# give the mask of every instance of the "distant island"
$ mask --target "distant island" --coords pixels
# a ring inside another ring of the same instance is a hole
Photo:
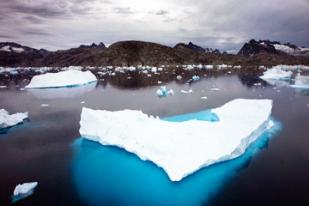
[[[46,66],[51,67],[80,66],[128,66],[147,65],[151,66],[170,65],[205,64],[223,64],[249,66],[258,66],[263,65],[268,66],[272,66],[280,64],[294,65],[298,64],[305,65],[309,65],[309,48],[304,48],[288,43],[283,44],[277,41],[261,40],[257,41],[253,39],[243,45],[243,46],[237,54],[230,54],[226,52],[221,52],[217,49],[208,48],[204,48],[191,42],[187,43],[179,43],[172,47],[167,46],[155,43],[139,41],[123,41],[117,42],[107,47],[103,43],[87,45],[82,45],[77,48],[73,48],[66,50],[50,51],[43,49],[37,49],[29,47],[12,42],[0,42],[0,66],[5,67],[37,67]]]

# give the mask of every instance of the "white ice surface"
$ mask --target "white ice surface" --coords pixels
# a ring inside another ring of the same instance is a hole
[[[10,115],[5,109],[0,109],[0,129],[1,129],[13,126],[22,122],[23,122],[24,119],[28,118],[28,114],[27,112],[23,113],[18,113]]]
[[[269,69],[268,70],[264,72],[262,76],[259,77],[262,79],[290,79],[293,73],[291,72],[293,71],[285,71],[282,69],[278,67],[273,67],[275,68]]]
[[[37,188],[38,182],[31,182],[29,183],[18,184],[15,188],[13,194],[15,196],[20,195],[24,195],[32,191],[32,189],[33,191],[36,186]]]
[[[66,70],[68,71],[63,71],[56,73],[49,73],[38,75],[33,77],[30,83],[25,88],[29,89],[36,88],[47,88],[60,87],[77,86],[84,85],[92,82],[96,82],[97,78],[89,71],[81,72],[83,71],[73,70]]]
[[[83,108],[81,115],[80,126],[80,133],[83,137],[100,143],[104,145],[112,145],[120,147],[135,154],[143,160],[149,160],[164,169],[172,181],[179,181],[184,177],[194,172],[203,167],[219,162],[235,158],[244,153],[247,147],[261,135],[268,127],[271,122],[269,119],[271,114],[272,104],[272,100],[253,100],[237,99],[227,103],[221,107],[211,110],[218,116],[219,121],[213,122],[193,120],[181,122],[170,122],[149,116],[139,111],[126,110],[113,112],[102,110],[95,110]]]

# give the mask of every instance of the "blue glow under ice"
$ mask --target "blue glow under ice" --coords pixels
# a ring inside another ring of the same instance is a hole
[[[141,160],[135,155],[117,147],[109,146],[103,146],[95,142],[89,141],[82,138],[77,139],[74,144],[74,155],[72,171],[73,173],[73,180],[80,198],[89,205],[171,205],[197,205],[206,204],[224,185],[231,178],[236,175],[239,169],[247,167],[250,160],[253,155],[266,146],[270,138],[279,131],[281,127],[280,123],[274,121],[275,126],[263,133],[259,139],[249,147],[243,155],[235,159],[217,164],[204,168],[185,178],[179,182],[171,182],[164,171],[151,162]],[[164,118],[167,121],[183,121],[191,119],[196,119],[208,121],[218,121],[218,117],[209,110],[199,112]]]

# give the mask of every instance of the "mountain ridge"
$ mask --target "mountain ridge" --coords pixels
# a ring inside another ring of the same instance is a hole
[[[262,40],[257,41],[253,39],[243,45],[238,54],[229,54],[225,52],[221,53],[217,49],[204,48],[191,42],[187,43],[179,43],[172,47],[150,42],[132,40],[130,41],[122,41],[116,42],[107,47],[102,42],[98,44],[82,45],[78,47],[65,50],[50,51],[42,49],[37,49],[25,46],[12,42],[0,42],[0,66],[10,67],[25,66],[49,66],[58,67],[75,65],[73,66],[122,66],[151,65],[155,66],[162,65],[199,64],[221,64],[244,65],[265,65],[288,64],[300,64],[309,65],[309,56],[303,55],[307,50],[290,43],[282,44],[276,41]]]

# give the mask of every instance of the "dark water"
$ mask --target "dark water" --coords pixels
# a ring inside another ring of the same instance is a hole
[[[90,85],[86,87],[51,90],[39,90],[31,91],[19,90],[12,81],[8,89],[0,89],[0,108],[5,108],[11,113],[29,111],[29,120],[23,124],[10,129],[0,136],[0,205],[9,205],[15,185],[23,182],[38,181],[39,185],[31,196],[14,204],[19,205],[158,205],[309,205],[309,175],[309,98],[307,91],[297,91],[287,87],[277,88],[273,86],[253,86],[258,81],[255,77],[230,75],[214,78],[206,78],[191,85],[172,82],[166,86],[175,90],[175,95],[167,98],[158,98],[155,93],[159,86],[125,89],[107,84]],[[274,100],[272,117],[282,126],[265,135],[241,158],[201,170],[178,183],[170,182],[164,172],[149,162],[142,162],[135,156],[113,147],[104,147],[92,142],[83,140],[78,133],[81,108],[85,106],[95,109],[117,110],[128,109],[137,109],[149,114],[165,117],[204,110],[219,106],[235,98],[270,98]],[[188,90],[190,86],[193,90],[193,94],[181,94],[180,89]],[[49,107],[41,107],[41,104],[49,104]],[[220,91],[211,91],[215,86]],[[207,100],[200,99],[207,95]]]

